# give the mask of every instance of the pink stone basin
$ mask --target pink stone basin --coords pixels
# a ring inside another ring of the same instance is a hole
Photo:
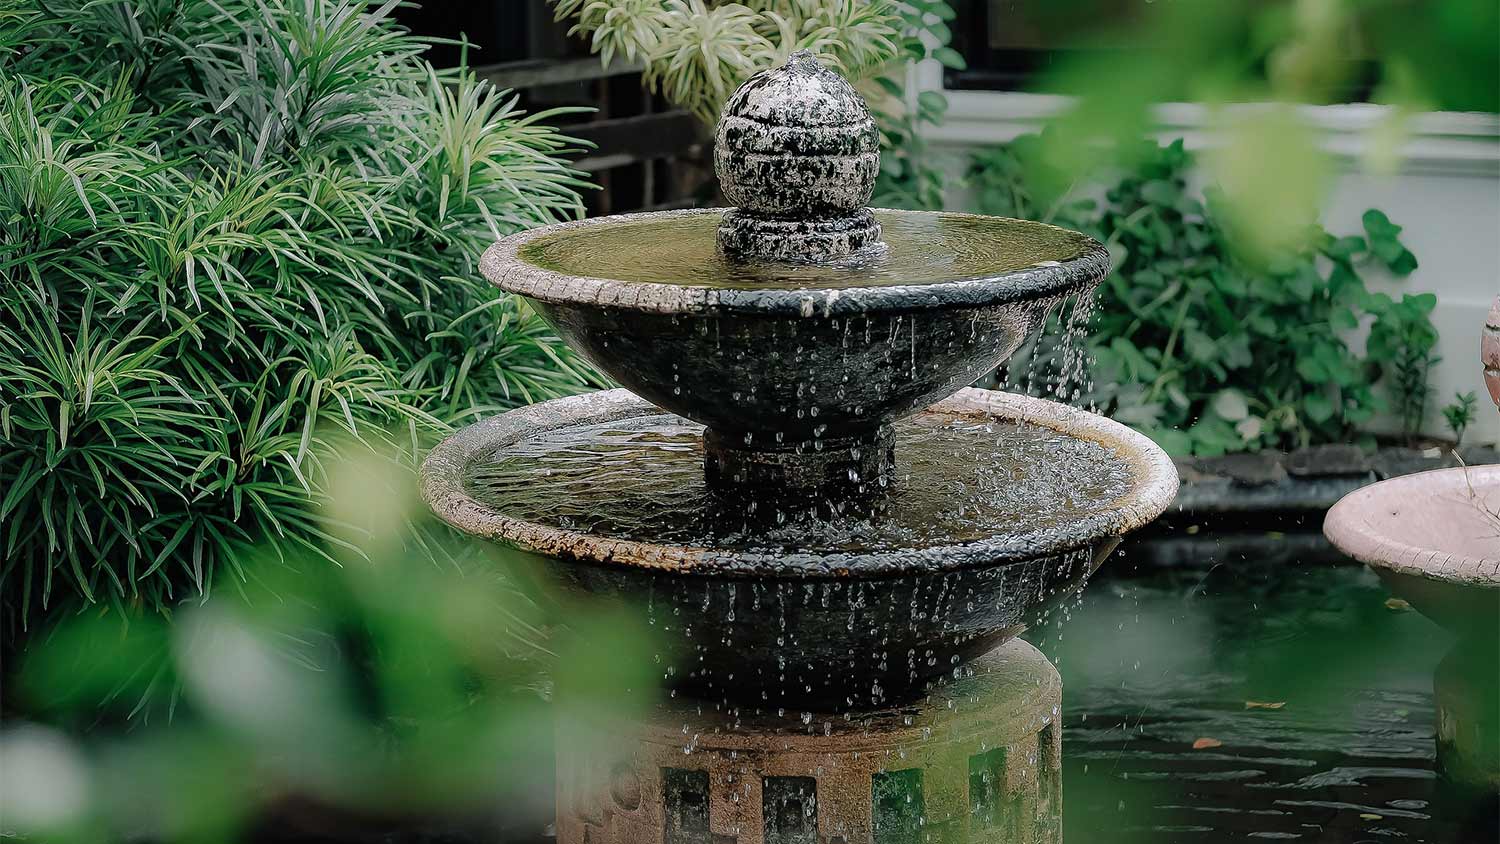
[[[1435,470],[1386,480],[1349,493],[1329,510],[1324,523],[1324,534],[1339,550],[1373,567],[1394,591],[1435,622],[1458,632],[1494,631],[1500,622],[1500,465]]]

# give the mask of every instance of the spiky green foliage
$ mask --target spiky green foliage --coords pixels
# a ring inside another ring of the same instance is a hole
[[[753,72],[780,63],[796,50],[809,49],[852,79],[866,79],[900,55],[903,42],[898,4],[890,0],[751,0],[745,3],[726,3],[715,0],[554,0],[558,20],[574,20],[571,32],[591,38],[592,47],[607,64],[617,54],[644,65],[647,85],[709,124],[716,121],[724,100]]]
[[[853,82],[867,101],[881,131],[881,169],[875,191],[876,206],[936,209],[943,205],[942,171],[929,157],[921,136],[921,127],[942,122],[948,100],[936,90],[908,95],[906,80],[909,64],[931,58],[946,67],[962,69],[965,60],[949,46],[951,34],[947,23],[957,16],[946,0],[746,0],[740,4],[712,0],[553,0],[558,20],[572,20],[571,33],[590,38],[592,48],[607,65],[616,55],[643,65],[645,84],[712,126],[729,94],[753,73],[783,63],[794,50],[809,49]]]
[[[459,71],[441,78],[419,56],[424,46],[388,19],[395,0],[378,8],[350,0],[49,0],[0,9],[0,539],[0,587],[9,631],[44,608],[73,600],[152,608],[207,593],[216,582],[241,576],[236,559],[249,542],[323,550],[333,537],[312,510],[327,481],[323,458],[329,431],[371,440],[395,429],[411,454],[423,439],[475,413],[575,391],[594,379],[522,303],[494,292],[476,273],[476,256],[499,234],[581,213],[578,175],[561,162],[573,143],[544,125],[550,114],[523,115],[512,98]]]

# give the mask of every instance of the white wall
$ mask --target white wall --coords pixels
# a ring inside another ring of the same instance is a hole
[[[1500,413],[1488,401],[1478,364],[1478,336],[1491,302],[1500,291],[1500,116],[1489,114],[1428,113],[1414,118],[1398,172],[1387,175],[1373,173],[1363,162],[1369,130],[1386,119],[1386,109],[1371,104],[1306,107],[1303,115],[1323,132],[1324,146],[1342,166],[1323,215],[1324,226],[1336,234],[1361,232],[1360,217],[1367,208],[1380,208],[1405,229],[1401,237],[1419,260],[1419,269],[1404,280],[1369,277],[1373,287],[1398,295],[1402,292],[1435,292],[1439,301],[1432,319],[1440,334],[1439,353],[1443,359],[1433,372],[1434,399],[1424,428],[1430,433],[1447,434],[1439,409],[1459,391],[1475,391],[1480,398],[1479,415],[1465,443],[1500,443]],[[951,104],[945,125],[927,132],[934,149],[950,153],[954,171],[961,172],[967,150],[1040,130],[1046,120],[1068,106],[1068,99],[1053,96],[965,91],[945,92]],[[1159,106],[1155,115],[1162,141],[1183,137],[1189,148],[1201,149],[1214,143],[1204,106],[1178,103]],[[940,77],[926,69],[915,76],[918,86],[934,87]],[[1389,430],[1389,420],[1375,427]]]

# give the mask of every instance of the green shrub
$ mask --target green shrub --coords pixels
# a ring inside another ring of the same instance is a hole
[[[243,577],[237,557],[251,542],[321,552],[333,538],[312,510],[327,479],[322,461],[329,431],[370,441],[397,437],[413,455],[422,441],[473,414],[578,390],[595,379],[524,305],[489,288],[474,269],[481,250],[499,234],[581,213],[578,176],[560,160],[574,144],[516,108],[516,101],[459,71],[440,76],[419,57],[424,45],[386,18],[394,3],[375,8],[349,0],[48,0],[0,9],[0,582],[8,631],[62,599],[153,609],[205,595],[218,579]]]
[[[1364,235],[1336,237],[1319,228],[1308,233],[1301,248],[1269,256],[1249,256],[1236,249],[1236,236],[1213,188],[1203,203],[1188,184],[1193,160],[1180,141],[1164,147],[1148,141],[1133,157],[1138,164],[1108,186],[1102,203],[1080,196],[1079,185],[1045,166],[1045,139],[1030,135],[975,154],[970,174],[981,212],[1045,220],[1089,231],[1109,245],[1115,269],[1100,289],[1086,346],[1095,360],[1093,391],[1086,397],[1115,418],[1141,429],[1172,453],[1206,455],[1350,440],[1379,411],[1395,408],[1410,430],[1421,423],[1436,334],[1427,318],[1437,300],[1431,294],[1407,295],[1398,300],[1367,288],[1360,272],[1373,265],[1402,277],[1416,268],[1416,259],[1399,241],[1400,228],[1375,209],[1364,214]],[[1366,354],[1358,356],[1344,338],[1362,324],[1371,328]]]
[[[942,172],[929,158],[919,129],[940,123],[949,105],[942,93],[928,90],[910,98],[904,88],[909,64],[930,58],[949,68],[963,68],[965,59],[949,46],[955,11],[947,0],[646,0],[552,0],[557,20],[571,22],[570,33],[588,38],[592,49],[606,65],[617,55],[644,65],[643,83],[710,126],[716,122],[724,101],[750,75],[783,62],[794,50],[808,49],[855,84],[867,101],[881,132],[881,167],[872,204],[881,207],[938,209],[942,204]]]

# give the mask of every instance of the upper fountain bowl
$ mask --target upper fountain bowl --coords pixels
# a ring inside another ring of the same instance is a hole
[[[715,169],[733,209],[627,215],[550,226],[505,238],[485,253],[480,268],[499,287],[528,298],[570,345],[625,386],[653,403],[704,425],[706,475],[719,489],[787,493],[879,490],[893,464],[891,423],[957,391],[1007,359],[1060,297],[1098,285],[1109,267],[1106,248],[1084,235],[1039,223],[971,215],[866,209],[878,168],[878,133],[863,100],[848,82],[802,50],[781,66],[752,76],[727,100],[715,140]]]
[[[709,473],[749,474],[751,482],[817,486],[853,474],[869,480],[886,464],[888,424],[966,386],[1007,359],[1061,297],[1095,287],[1108,271],[1108,253],[1100,243],[1081,234],[1040,223],[963,214],[876,210],[885,249],[836,262],[803,264],[735,260],[718,249],[716,236],[723,210],[624,215],[548,226],[504,238],[485,252],[480,268],[495,285],[527,298],[570,345],[636,395],[708,427]]]

